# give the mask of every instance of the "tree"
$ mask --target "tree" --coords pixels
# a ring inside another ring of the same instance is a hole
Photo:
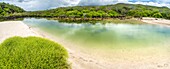
[[[88,13],[87,12],[86,17],[92,18],[93,13]]]
[[[19,7],[12,5],[11,5],[7,3],[0,3],[0,15],[3,16],[9,16],[14,13],[20,13],[25,11]]]
[[[116,12],[112,10],[108,12],[108,14],[111,18],[112,17],[120,15]]]
[[[161,13],[156,13],[152,16],[158,18],[162,18],[163,17]]]

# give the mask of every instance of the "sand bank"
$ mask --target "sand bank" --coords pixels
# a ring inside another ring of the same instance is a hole
[[[21,21],[7,21],[5,22],[0,22],[0,43],[7,38],[15,36],[20,36],[24,37],[31,36],[40,36],[37,34],[32,30],[31,31],[27,25],[26,25]]]
[[[159,18],[155,18],[145,17],[141,20],[146,23],[158,25],[170,27],[170,20],[163,19]]]

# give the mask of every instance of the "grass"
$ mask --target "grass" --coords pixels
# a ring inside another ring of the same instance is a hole
[[[70,69],[70,65],[69,65],[67,60],[68,58],[68,54],[65,48],[58,44],[52,41],[38,37],[28,37],[24,38],[20,37],[13,37],[4,41],[0,46],[0,69]]]

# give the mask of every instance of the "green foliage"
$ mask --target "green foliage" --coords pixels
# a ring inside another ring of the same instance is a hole
[[[0,3],[0,16],[2,17],[3,16],[7,16],[14,13],[20,13],[25,11],[21,8],[13,5],[12,5],[5,3]]]
[[[67,62],[68,54],[66,50],[60,45],[52,41],[49,41],[49,40],[37,37],[29,37],[25,38],[19,37],[13,37],[4,41],[0,46],[0,69],[69,69],[70,67],[68,63]]]
[[[11,13],[10,9],[6,8],[6,9],[0,7],[0,9],[1,15],[5,15],[6,17],[6,15],[14,17],[49,17],[66,18],[121,18],[125,16],[140,17],[152,17],[163,18],[170,19],[170,9],[166,7],[159,7],[151,6],[136,4],[126,4],[121,3],[113,5],[97,6],[82,6],[66,7],[62,7],[54,9],[41,11],[26,12],[22,13],[14,13],[13,15],[9,15],[7,14],[10,13]],[[9,11],[8,13],[7,12],[8,11]]]
[[[22,16],[40,17],[51,17],[72,18],[109,18],[107,17],[112,18],[124,16],[128,16],[141,17],[152,17],[165,18],[169,18],[170,9],[166,7],[161,7],[149,6],[137,4],[125,4],[121,3],[119,4],[112,5],[100,6],[83,6],[67,7],[63,7],[55,9],[47,10],[43,11],[39,11],[31,12],[22,13]]]
[[[156,13],[152,16],[158,18],[162,18],[163,17],[161,13]]]
[[[111,11],[108,12],[108,13],[110,17],[118,16],[120,15],[116,12],[111,10]]]

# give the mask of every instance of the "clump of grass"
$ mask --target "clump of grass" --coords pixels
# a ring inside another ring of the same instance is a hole
[[[70,69],[70,65],[69,65],[67,60],[68,58],[68,54],[65,48],[58,44],[52,41],[45,39],[37,37],[28,37],[24,38],[20,37],[13,37],[4,41],[0,46],[0,69]]]

